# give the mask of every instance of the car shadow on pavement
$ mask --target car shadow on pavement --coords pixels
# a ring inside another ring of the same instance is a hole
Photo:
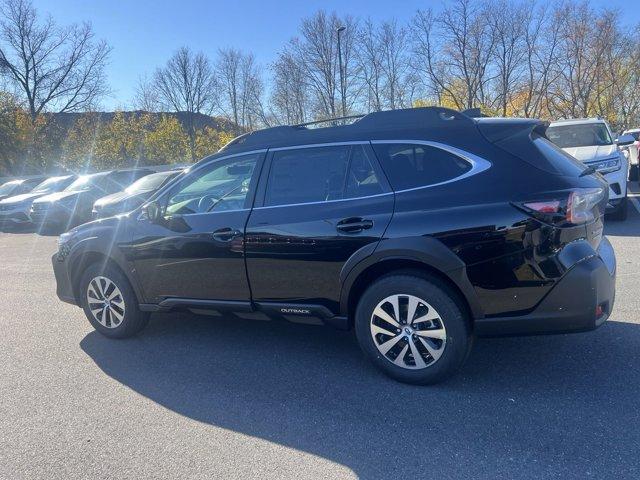
[[[638,476],[640,444],[640,353],[640,325],[610,321],[597,331],[573,335],[478,340],[463,371],[447,383],[430,387],[415,387],[394,382],[377,372],[360,353],[353,334],[327,328],[229,318],[214,318],[183,315],[155,315],[146,331],[136,338],[113,342],[92,331],[81,342],[81,347],[106,374],[149,399],[186,417],[317,455],[346,466],[362,478],[436,478],[595,477],[621,478]]]

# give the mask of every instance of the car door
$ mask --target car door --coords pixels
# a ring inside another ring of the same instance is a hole
[[[338,314],[340,291],[340,272],[346,261],[359,250],[374,247],[383,235],[392,215],[394,198],[367,142],[360,143],[275,149],[270,150],[254,208],[249,218],[246,231],[246,253],[247,269],[254,301],[263,305],[269,303],[318,305]]]
[[[244,232],[264,152],[256,152],[219,159],[204,165],[189,173],[156,200],[163,212],[161,219],[153,223],[144,217],[138,220],[129,250],[147,302],[156,303],[168,298],[179,299],[214,300],[250,302],[250,294],[246,273],[243,248]]]

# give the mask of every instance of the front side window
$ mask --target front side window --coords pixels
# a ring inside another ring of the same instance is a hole
[[[547,128],[546,135],[550,140],[561,148],[572,148],[588,146],[599,146],[612,145],[613,142],[606,124],[601,122],[592,123],[569,125],[554,125]]]
[[[472,167],[471,163],[454,154],[440,148],[419,144],[374,144],[374,150],[394,190],[403,190],[433,185],[452,180],[470,171]]]
[[[245,209],[245,201],[249,190],[250,182],[258,160],[261,154],[250,154],[241,156],[229,160],[215,162],[190,174],[172,190],[168,198],[166,209],[166,215],[183,215]]]
[[[133,194],[147,192],[151,192],[158,189],[172,178],[178,175],[179,172],[173,171],[163,172],[151,174],[141,178],[126,188],[125,191],[130,194]]]
[[[334,146],[304,148],[278,151],[274,153],[269,174],[265,199],[265,206],[272,206],[330,201],[374,195],[384,191],[362,144]]]

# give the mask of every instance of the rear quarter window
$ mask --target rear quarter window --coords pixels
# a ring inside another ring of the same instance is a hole
[[[561,173],[567,175],[574,175],[584,170],[584,164],[558,146],[550,140],[542,136],[533,133],[532,138],[533,142],[538,151]]]
[[[469,172],[472,168],[471,163],[460,157],[443,149],[427,145],[406,143],[383,144],[374,144],[374,150],[394,190],[403,190],[433,185],[453,180]]]

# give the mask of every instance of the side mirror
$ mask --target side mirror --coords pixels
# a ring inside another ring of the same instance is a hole
[[[633,144],[635,140],[633,136],[629,134],[624,134],[617,138],[615,142],[618,146],[625,146]]]
[[[153,201],[148,203],[143,207],[143,211],[148,219],[152,223],[160,223],[162,216],[162,210],[160,206],[157,202]]]

